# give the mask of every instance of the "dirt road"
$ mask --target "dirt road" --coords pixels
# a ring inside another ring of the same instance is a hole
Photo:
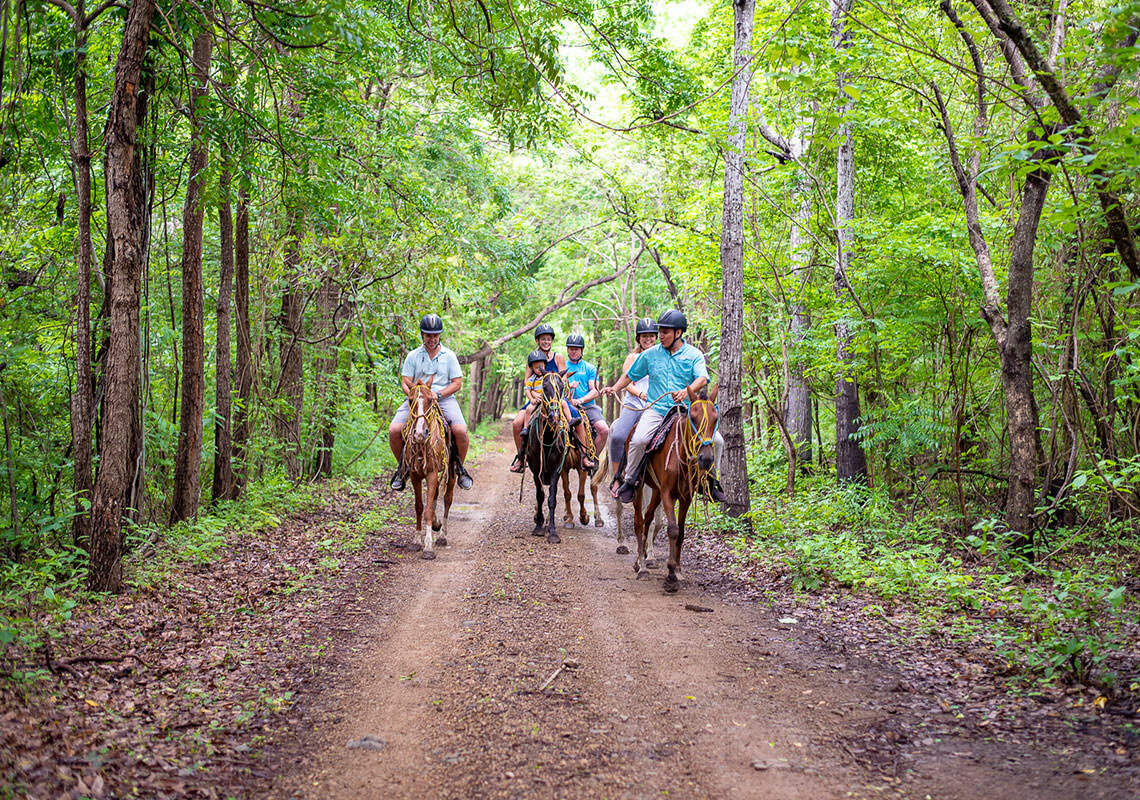
[[[651,581],[635,581],[631,556],[615,555],[614,526],[562,528],[560,546],[530,535],[532,487],[519,505],[519,479],[506,473],[507,455],[502,446],[481,461],[476,484],[453,509],[450,542],[435,561],[411,560],[384,578],[381,592],[353,622],[360,634],[344,645],[338,670],[314,677],[323,688],[309,703],[299,765],[276,785],[277,796],[315,798],[675,798],[1020,797],[1051,798],[1135,796],[1125,785],[1081,774],[1057,755],[1003,745],[955,726],[954,716],[897,691],[898,677],[889,668],[832,652],[774,612],[730,593],[686,583],[677,595],[662,594],[660,569]],[[898,718],[922,734],[905,753],[874,760],[865,745]]]

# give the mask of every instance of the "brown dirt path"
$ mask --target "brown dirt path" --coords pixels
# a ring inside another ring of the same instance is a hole
[[[436,559],[395,569],[342,655],[340,668],[314,678],[324,688],[307,704],[300,762],[273,787],[273,796],[313,798],[811,798],[883,797],[1006,798],[1135,797],[1136,791],[1117,779],[1082,775],[1057,756],[991,741],[984,731],[974,736],[896,690],[900,677],[888,668],[834,654],[768,609],[720,589],[684,584],[678,595],[663,595],[659,573],[651,581],[635,581],[631,556],[615,556],[612,520],[605,529],[559,527],[564,543],[555,546],[530,535],[533,491],[528,482],[523,506],[518,503],[519,480],[506,472],[508,456],[502,445],[479,464],[476,490],[458,495],[447,546]],[[905,718],[930,734],[887,762],[868,760],[861,745],[895,719]],[[686,609],[686,603],[713,609],[710,614]]]

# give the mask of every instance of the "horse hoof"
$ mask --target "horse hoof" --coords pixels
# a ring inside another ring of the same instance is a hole
[[[434,544],[441,547],[446,546],[448,543],[446,537],[440,536],[435,539]]]
[[[645,563],[645,569],[656,569],[658,565],[655,559],[648,558]]]
[[[536,526],[532,531],[532,536],[543,536],[547,533],[544,528],[540,526]]]
[[[415,552],[419,551],[423,549],[423,545],[417,542],[410,545],[408,547],[411,551]]]
[[[637,580],[646,580],[651,577],[649,573],[646,569],[637,569]]]
[[[616,552],[617,554],[626,555],[630,552],[627,546],[623,544],[617,546]]]
[[[677,593],[679,586],[679,582],[674,576],[667,576],[663,584],[664,593],[670,594]]]
[[[432,528],[433,532],[439,532],[442,528],[442,523],[435,523],[437,524],[432,524]]]
[[[432,550],[424,550],[421,554],[421,558],[425,560],[432,560],[436,558],[436,553]]]
[[[574,528],[575,524],[573,520],[564,520],[564,527],[567,528]]]
[[[559,535],[555,532],[548,533],[547,539],[548,543],[553,544],[557,544],[561,542]]]
[[[594,520],[594,527],[601,528],[605,526],[605,522],[599,517]]]

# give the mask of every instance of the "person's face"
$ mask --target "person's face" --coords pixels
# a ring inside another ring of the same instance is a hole
[[[580,360],[583,354],[583,347],[567,347],[567,354],[570,360],[576,362]]]
[[[679,336],[679,331],[675,329],[664,327],[659,327],[659,335],[661,343],[666,349],[672,348],[674,344]]]
[[[549,334],[544,334],[538,337],[537,342],[539,349],[545,351],[549,351],[553,342],[553,335]]]
[[[643,333],[638,336],[638,343],[642,350],[647,350],[655,344],[657,340],[657,333]]]
[[[421,336],[425,347],[430,350],[434,350],[439,346],[441,334],[435,333],[422,333]]]

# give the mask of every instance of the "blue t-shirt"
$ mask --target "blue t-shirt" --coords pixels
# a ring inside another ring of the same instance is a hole
[[[572,397],[579,400],[591,391],[589,384],[590,380],[597,381],[598,375],[596,368],[592,363],[582,360],[575,363],[567,360],[567,371],[565,377],[567,382],[576,381],[577,385],[572,390]],[[583,407],[593,407],[595,403],[593,399],[583,405]]]
[[[462,370],[457,357],[453,351],[441,345],[434,358],[428,355],[425,347],[421,345],[408,354],[403,364],[402,376],[429,383],[433,391],[439,392],[446,388],[454,378],[462,377]]]
[[[636,381],[648,375],[649,379],[648,395],[650,400],[658,397],[651,407],[663,416],[675,403],[668,394],[685,388],[699,377],[708,378],[705,355],[698,349],[686,342],[673,354],[659,343],[639,355],[626,373],[630,380]]]

